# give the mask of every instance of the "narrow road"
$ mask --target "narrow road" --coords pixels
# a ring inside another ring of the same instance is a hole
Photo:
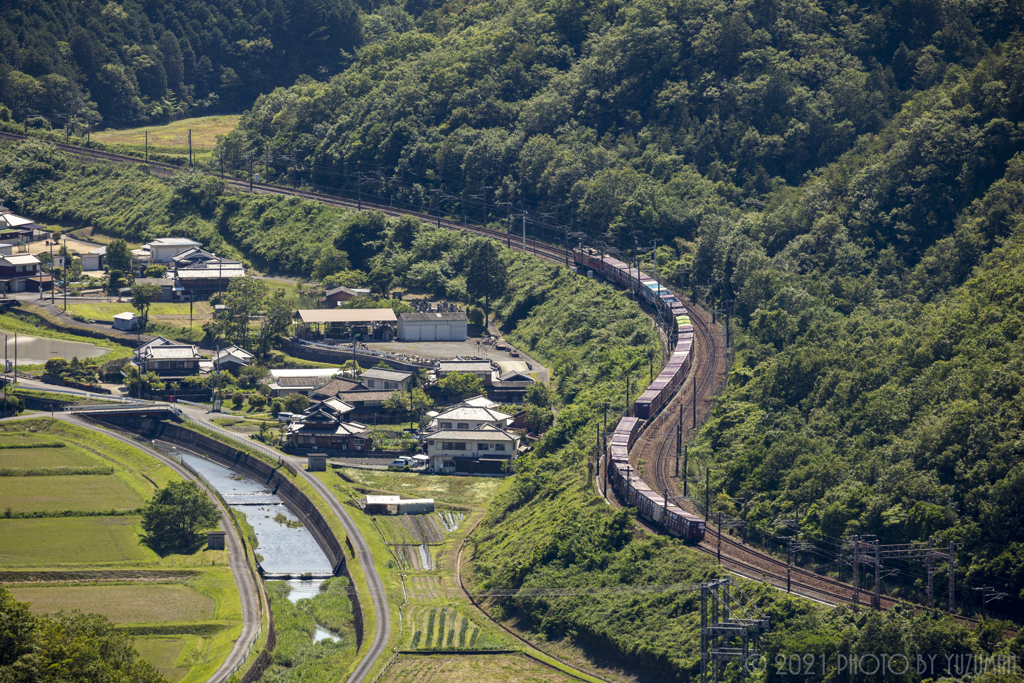
[[[342,524],[355,550],[356,556],[364,572],[376,619],[376,629],[370,644],[348,680],[349,683],[359,683],[364,680],[380,656],[384,653],[391,636],[390,614],[386,593],[369,548],[362,534],[340,502],[323,482],[305,470],[303,459],[272,451],[278,457],[293,466],[323,499]],[[210,415],[203,409],[178,404],[185,414],[226,439],[242,444],[250,448],[262,448],[251,440],[241,435],[227,431],[210,421]]]
[[[259,630],[261,618],[259,606],[258,589],[249,570],[241,541],[227,511],[220,504],[217,498],[210,493],[211,498],[221,510],[220,528],[226,532],[226,543],[229,553],[229,564],[240,596],[243,622],[242,630],[229,655],[213,675],[208,679],[206,683],[221,683],[228,680],[237,667],[244,661]],[[72,413],[57,412],[55,418],[105,435],[138,449],[169,467],[185,480],[196,482],[204,490],[206,486],[184,467],[157,451],[139,442],[81,419]],[[6,420],[36,419],[41,415],[33,414]]]

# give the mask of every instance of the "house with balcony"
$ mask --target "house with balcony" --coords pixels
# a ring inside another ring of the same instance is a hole
[[[178,343],[159,336],[151,341],[137,348],[134,354],[122,369],[122,375],[127,376],[128,367],[135,367],[143,375],[152,372],[167,380],[172,380],[198,374],[200,370],[200,362],[205,360],[199,353],[195,345]]]
[[[429,458],[429,466],[432,473],[441,474],[499,476],[508,472],[513,460],[517,457],[521,438],[519,435],[491,425],[487,425],[474,429],[442,429],[426,436],[424,442],[425,453]]]

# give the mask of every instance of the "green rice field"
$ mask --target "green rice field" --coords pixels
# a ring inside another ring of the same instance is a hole
[[[99,564],[156,562],[160,559],[152,550],[141,544],[141,518],[137,516],[120,516],[116,517],[82,517],[0,520],[0,567],[62,566],[74,564],[91,565]]]
[[[108,515],[108,511],[141,509],[158,487],[180,478],[172,469],[133,446],[96,431],[48,418],[0,422],[0,465],[7,475],[25,474],[19,470],[35,470],[32,476],[0,476],[0,570],[5,570],[5,585],[19,601],[30,603],[35,614],[72,610],[103,615],[129,632],[160,633],[136,638],[136,648],[171,681],[202,683],[217,670],[231,650],[241,630],[241,601],[230,567],[228,551],[199,550],[191,554],[157,554],[146,545],[139,515]],[[51,469],[84,467],[112,469],[112,474],[54,474]],[[66,510],[94,513],[81,516],[58,516]],[[18,513],[31,513],[32,517],[18,518]]]
[[[84,511],[135,510],[143,506],[146,501],[117,475],[57,475],[33,477],[0,477],[0,498],[5,509],[9,508],[16,512],[31,512],[38,511],[49,512],[61,510]]]
[[[176,666],[186,644],[186,638],[136,637],[133,644],[136,650],[148,661],[152,664],[170,681],[178,681],[188,672],[189,668]]]
[[[9,587],[15,598],[20,601],[30,603],[32,612],[36,614],[78,609],[84,612],[101,614],[116,623],[149,623],[171,621],[198,621],[212,618],[215,610],[214,600],[185,585],[134,585],[92,586],[62,586],[38,587],[13,585]]]
[[[109,464],[103,460],[72,448],[8,448],[0,449],[0,468],[22,468],[27,469],[57,467],[71,467],[78,468],[104,466]]]

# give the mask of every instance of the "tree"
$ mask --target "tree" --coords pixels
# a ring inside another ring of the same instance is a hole
[[[525,401],[536,406],[543,407],[549,407],[550,403],[550,392],[546,383],[540,382],[536,382],[528,387],[525,394]]]
[[[283,404],[287,412],[296,413],[301,413],[310,407],[310,401],[308,397],[300,393],[293,393],[285,397]]]
[[[266,299],[263,319],[260,324],[254,349],[257,355],[263,356],[272,348],[276,346],[281,339],[286,336],[292,323],[292,306],[285,298],[284,290],[279,289],[271,296]]]
[[[190,481],[169,482],[166,487],[159,489],[143,510],[142,525],[147,534],[147,541],[152,547],[161,551],[174,550],[185,552],[192,551],[201,540],[199,532],[204,529],[215,525],[220,518],[220,510],[194,482]]]
[[[131,302],[132,306],[139,312],[140,318],[140,330],[144,332],[148,321],[148,315],[151,303],[161,295],[161,287],[157,285],[143,283],[132,285],[131,290],[132,297]]]
[[[133,648],[130,636],[101,615],[64,612],[52,615],[32,616],[27,604],[16,601],[7,588],[0,586],[0,676],[6,681],[37,681],[44,683],[75,680],[84,683],[98,683],[102,681],[131,681],[135,683],[160,683],[167,680]]]
[[[167,266],[158,264],[154,264],[147,267],[144,271],[143,275],[147,278],[163,278],[167,272]]]
[[[227,311],[225,315],[214,322],[215,331],[226,338],[229,343],[245,347],[249,347],[250,321],[263,312],[267,291],[267,282],[250,276],[233,280],[229,286],[225,300]]]
[[[475,375],[471,373],[465,373],[453,372],[438,381],[438,385],[446,394],[460,398],[465,398],[477,395],[482,394],[484,390],[482,381]]]
[[[501,249],[494,240],[482,238],[474,241],[470,246],[468,254],[468,264],[466,276],[466,286],[468,294],[478,300],[483,300],[484,304],[485,323],[489,316],[491,299],[496,299],[504,294],[508,285],[508,273],[507,264],[502,256]]]
[[[547,430],[554,423],[554,417],[550,408],[527,404],[526,407],[526,413],[524,421],[528,429],[533,432],[539,434]]]
[[[109,295],[115,295],[121,288],[127,284],[127,281],[123,272],[120,270],[113,269],[108,272],[108,281],[107,290]]]
[[[390,412],[410,412],[410,392],[400,389],[394,391],[389,398],[385,401],[383,405],[386,410]],[[414,387],[411,393],[411,408],[412,412],[419,413],[429,410],[433,407],[434,402],[420,387]]]
[[[107,247],[105,260],[110,271],[130,272],[131,268],[131,252],[126,242],[121,239],[114,239]]]
[[[387,297],[389,293],[391,285],[395,278],[394,270],[388,264],[382,264],[373,268],[368,277],[368,281],[372,288],[380,292],[382,296]]]

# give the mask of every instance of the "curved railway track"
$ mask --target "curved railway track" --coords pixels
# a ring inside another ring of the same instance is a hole
[[[318,201],[326,205],[349,209],[378,211],[390,217],[409,216],[450,230],[468,232],[495,239],[513,250],[534,254],[540,258],[557,263],[567,263],[566,251],[534,238],[526,238],[524,250],[522,238],[515,238],[508,233],[478,225],[458,222],[415,210],[398,208],[365,200],[352,200],[319,192],[291,189],[276,185],[239,180],[235,178],[222,177],[223,182],[230,187],[247,192],[251,186],[253,193],[298,197]],[[58,148],[71,154],[98,160],[149,166],[167,172],[179,172],[184,170],[178,166],[65,143],[49,142]],[[0,139],[22,141],[29,139],[22,135],[0,132]],[[215,174],[206,173],[217,178]]]
[[[850,584],[797,567],[740,543],[710,524],[709,520],[706,533],[712,537],[696,547],[698,551],[718,556],[718,542],[722,545],[721,560],[724,567],[742,576],[766,581],[779,588],[790,586],[792,592],[827,604],[854,603],[854,591]],[[517,239],[508,233],[475,224],[463,223],[411,209],[395,208],[370,201],[352,200],[319,192],[291,189],[281,186],[222,177],[226,185],[245,192],[299,197],[346,209],[378,211],[390,217],[407,216],[451,230],[468,232],[504,242],[509,249],[533,254],[547,261],[562,264],[569,263],[566,250],[531,237]],[[718,343],[715,334],[697,307],[686,304],[694,330],[704,351],[695,362],[688,392],[685,383],[649,426],[663,428],[669,416],[679,405],[693,401],[693,392],[704,413],[714,394]],[[656,451],[653,480],[655,491],[669,491],[668,498],[684,509],[694,509],[691,501],[678,495],[677,478],[668,474],[673,432],[661,432],[664,436]],[[64,143],[50,142],[60,149],[72,154],[98,160],[149,166],[167,172],[183,171],[179,166]],[[0,139],[23,141],[27,136],[0,132]],[[896,604],[897,600],[881,595],[881,606],[886,609]],[[871,591],[861,590],[864,595],[857,604],[870,603]],[[640,438],[656,437],[660,433],[645,429]],[[977,620],[960,617],[962,621],[975,625]],[[645,528],[657,533],[656,529],[644,524]],[[689,429],[684,427],[684,441]]]

